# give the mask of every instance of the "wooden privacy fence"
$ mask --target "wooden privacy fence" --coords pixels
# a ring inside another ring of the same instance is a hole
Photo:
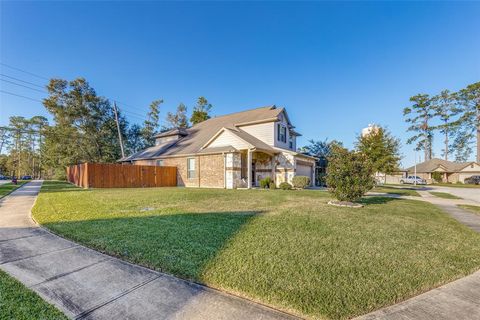
[[[67,167],[67,177],[68,181],[78,186],[86,188],[117,188],[140,187],[164,187],[177,185],[177,167],[136,165],[108,164],[92,163],[85,163]]]

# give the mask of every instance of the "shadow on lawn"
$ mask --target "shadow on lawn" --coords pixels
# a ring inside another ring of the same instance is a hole
[[[366,206],[371,205],[385,204],[394,201],[402,201],[405,199],[401,199],[392,197],[370,196],[369,196],[361,199],[357,202]]]
[[[73,184],[71,184],[65,181],[44,181],[42,185],[41,192],[44,193],[60,192],[79,191],[87,191],[87,189],[84,189],[77,186]]]
[[[48,228],[58,234],[98,250],[147,267],[176,275],[189,280],[199,280],[202,272],[209,262],[216,257],[234,236],[261,211],[248,211],[246,212],[219,212],[174,214],[77,221],[65,221],[43,224]]]

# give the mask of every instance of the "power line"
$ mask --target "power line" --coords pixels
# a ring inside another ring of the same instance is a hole
[[[16,83],[15,82],[4,79],[0,79],[2,81],[12,84],[23,87],[28,88],[28,89],[43,93],[47,93],[46,91],[33,88],[32,88],[28,86]]]
[[[15,70],[34,76],[38,78],[46,80],[50,80],[49,78],[27,71],[23,69],[19,68],[0,62],[0,65],[2,65],[12,69]],[[37,84],[20,79],[7,75],[0,73],[0,75],[19,81],[32,85],[40,87],[44,87]],[[141,108],[136,107],[117,100],[118,99],[112,99],[110,96],[110,99],[117,102],[117,103],[125,106],[131,108],[144,112],[145,111]],[[137,117],[141,117],[142,121],[145,117],[145,115],[141,115],[141,114],[130,111],[128,111],[124,110],[123,112],[133,114],[133,115],[137,115]],[[32,100],[31,98],[28,99]]]
[[[42,76],[25,70],[15,67],[12,66],[4,63],[0,62],[0,65],[2,65],[11,69],[25,73],[30,75],[41,79],[49,80],[51,79]]]
[[[14,77],[1,73],[0,74],[1,76],[5,77],[21,82],[32,85],[38,87],[43,88],[41,89],[45,88],[45,86],[39,85],[34,83],[19,79],[19,78]]]
[[[17,94],[3,90],[0,89],[0,92],[14,96],[20,97],[30,100],[42,103],[44,103],[40,100],[29,97]]]

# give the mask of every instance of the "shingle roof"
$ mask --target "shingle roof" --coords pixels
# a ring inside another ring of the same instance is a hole
[[[167,156],[195,154],[201,152],[204,145],[222,128],[231,128],[238,135],[249,143],[262,149],[272,148],[263,142],[240,129],[235,127],[236,124],[244,124],[250,122],[276,120],[285,109],[274,106],[263,107],[211,118],[195,125],[190,128],[186,129],[186,136],[172,143],[169,146],[161,147],[165,145],[152,147],[120,160],[121,161],[127,161],[139,159],[154,158]]]
[[[442,159],[436,158],[432,158],[434,159],[417,164],[416,169],[417,173],[427,173],[432,172],[439,167],[443,167],[446,172],[456,172],[461,170],[473,162],[465,162],[459,163],[448,161]],[[413,166],[406,169],[410,172],[413,172],[416,168]]]

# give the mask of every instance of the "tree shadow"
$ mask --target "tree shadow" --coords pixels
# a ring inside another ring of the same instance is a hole
[[[385,204],[394,201],[402,201],[405,199],[401,199],[392,197],[372,196],[367,196],[369,197],[365,197],[357,201],[357,202],[366,206],[371,205]]]
[[[65,181],[44,181],[42,185],[41,192],[42,193],[64,192],[75,191],[85,191],[89,189],[84,189],[72,184]]]
[[[188,280],[198,280],[201,273],[209,261],[219,254],[230,239],[234,237],[242,227],[251,221],[261,211],[235,211],[228,212],[188,213],[146,216],[126,217],[107,219],[72,221],[62,221],[44,224],[47,228],[60,235],[87,246],[131,262],[136,263],[160,271],[170,273]]]

